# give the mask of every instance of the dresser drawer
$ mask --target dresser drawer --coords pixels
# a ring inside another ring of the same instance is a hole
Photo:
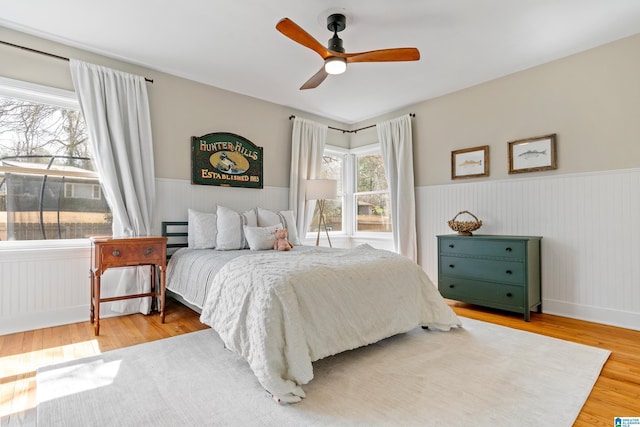
[[[113,242],[115,243],[103,243],[100,247],[100,256],[103,267],[107,267],[117,265],[127,265],[154,264],[163,259],[164,255],[164,243],[152,242],[145,244],[132,244]]]
[[[443,297],[458,300],[479,304],[485,304],[502,307],[506,306],[520,309],[524,308],[524,288],[519,286],[511,286],[487,282],[445,276],[441,276],[439,282],[439,290]]]
[[[475,237],[470,237],[465,239],[450,237],[441,237],[439,240],[439,252],[442,254],[451,254],[496,257],[503,257],[523,259],[526,254],[525,242],[521,240],[494,240]]]
[[[473,278],[481,280],[493,281],[518,285],[524,285],[526,276],[525,271],[525,266],[523,262],[513,262],[501,260],[493,260],[448,256],[440,256],[440,274],[444,275]]]

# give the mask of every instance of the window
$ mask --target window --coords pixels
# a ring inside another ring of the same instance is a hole
[[[98,184],[84,183],[65,183],[65,198],[74,198],[93,199],[98,200],[102,198],[100,186]]]
[[[391,210],[388,187],[382,157],[380,149],[374,151],[369,150],[359,155],[355,154],[356,169],[357,173],[355,177],[356,187],[354,192],[355,204],[355,232],[391,232]]]
[[[337,198],[333,200],[326,200],[324,213],[328,232],[343,232],[343,204],[344,184],[343,184],[345,152],[338,151],[338,149],[325,149],[323,156],[321,170],[320,178],[337,180]],[[316,203],[316,209],[309,231],[318,232],[318,206]]]
[[[347,235],[353,235],[369,233],[382,236],[392,231],[390,197],[379,144],[350,150],[327,146],[324,152],[320,178],[336,179],[338,183],[338,198],[326,202],[325,211],[328,230],[332,232],[341,232]],[[318,227],[317,208],[309,231],[317,233]]]
[[[94,169],[89,151],[86,127],[76,98],[73,92],[8,79],[0,78],[0,241],[86,238],[91,235],[102,234],[111,234],[111,213],[101,190],[97,174]]]

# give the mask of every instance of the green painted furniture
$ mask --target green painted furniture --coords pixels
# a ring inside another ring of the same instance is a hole
[[[439,235],[438,240],[438,287],[441,294],[446,298],[524,314],[524,321],[530,321],[530,311],[536,309],[541,313],[541,279],[540,246],[541,237],[527,236],[474,235],[470,236],[454,235]]]

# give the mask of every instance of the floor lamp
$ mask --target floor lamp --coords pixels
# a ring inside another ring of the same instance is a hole
[[[326,225],[326,221],[324,213],[325,203],[326,199],[335,199],[337,196],[337,180],[329,179],[315,179],[306,181],[306,187],[305,196],[306,200],[317,200],[319,210],[318,225],[318,231],[316,241],[316,246],[319,246],[321,226],[323,226],[329,242],[329,246],[332,247],[331,241],[329,235]]]

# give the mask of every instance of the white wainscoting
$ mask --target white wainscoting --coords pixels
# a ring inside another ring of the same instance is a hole
[[[26,249],[7,251],[2,251],[0,255],[0,335],[16,332],[89,320],[90,282],[89,278],[90,260],[90,248],[87,240],[83,247],[68,247],[53,249]]]
[[[420,247],[420,263],[434,283],[437,283],[437,246],[436,235],[453,233],[446,224],[460,211],[469,210],[484,222],[477,234],[527,235],[542,236],[542,282],[543,312],[640,330],[640,229],[638,225],[640,210],[640,169],[535,177],[533,173],[529,176],[496,181],[468,181],[446,185],[420,187],[416,189],[418,228]]]

